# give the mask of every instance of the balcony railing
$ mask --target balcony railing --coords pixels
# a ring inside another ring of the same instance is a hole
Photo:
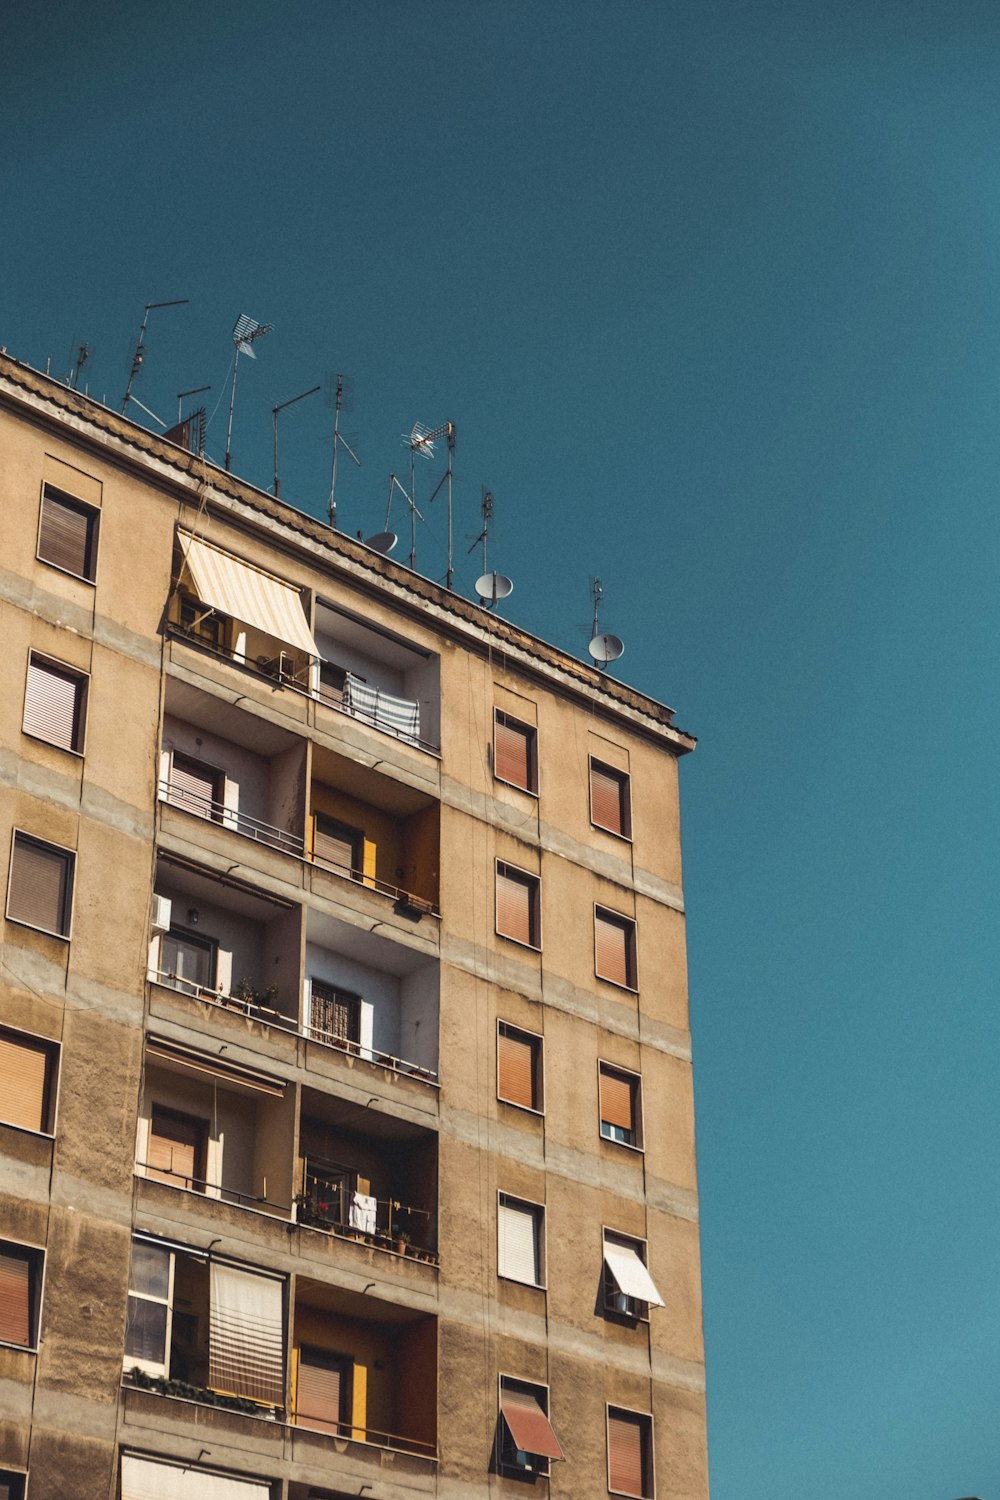
[[[345,1052],[361,1061],[392,1072],[412,1077],[438,1087],[438,1073],[393,1053],[387,1053],[303,1024],[273,1008],[246,997],[228,993],[221,989],[205,987],[167,971],[150,969],[147,976],[150,981],[177,992],[240,1014],[269,1026],[274,1026],[336,1051]]]
[[[402,913],[419,917],[425,915],[440,916],[440,909],[434,902],[366,873],[362,870],[312,853],[310,857],[315,866],[355,883],[374,890],[391,899]]]
[[[160,800],[181,808],[199,817],[271,847],[301,857],[304,847],[302,838],[298,836],[182,786],[170,780],[160,780],[158,789]]]
[[[315,1418],[305,1413],[301,1414],[294,1410],[290,1413],[292,1422],[300,1428],[334,1437],[340,1440],[363,1442],[368,1445],[414,1455],[431,1460],[436,1460],[437,1452],[435,1445],[419,1440],[381,1431],[370,1427],[362,1427],[349,1421],[334,1422]]]
[[[255,1194],[245,1193],[181,1173],[154,1163],[137,1161],[136,1167],[141,1168],[147,1180],[160,1181],[165,1177],[177,1179],[164,1185],[200,1193],[215,1202],[219,1201],[241,1207],[258,1207],[288,1216],[292,1207]]]
[[[171,623],[168,627],[168,633],[177,639],[193,645],[230,665],[234,665],[266,681],[270,687],[278,686],[323,703],[327,707],[348,717],[354,718],[406,744],[413,745],[435,756],[440,756],[440,746],[394,725],[386,715],[369,711],[363,700],[361,704],[352,703],[349,695],[347,704],[325,685],[318,692],[272,664],[262,666],[237,654],[200,634]]]

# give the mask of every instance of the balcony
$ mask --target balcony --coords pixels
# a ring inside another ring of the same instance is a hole
[[[336,886],[341,880],[375,892],[393,902],[397,913],[417,922],[425,915],[439,915],[439,804],[429,795],[382,775],[371,768],[316,745],[314,752],[306,851],[315,868],[332,878],[318,887],[336,899]]]
[[[398,740],[437,753],[440,741],[440,677],[438,657],[392,633],[322,600],[316,606],[315,638],[321,654],[314,687],[322,708],[346,714]]]
[[[301,1276],[297,1278],[293,1325],[293,1401],[291,1422],[319,1436],[373,1446],[432,1460],[436,1457],[437,1333],[435,1318]]]
[[[145,1082],[138,1123],[136,1175],[178,1189],[285,1219],[290,1216],[292,1197],[292,1145],[294,1126],[294,1093],[276,1078],[152,1036],[147,1040]]]
[[[308,1088],[303,1090],[295,1218],[300,1226],[437,1265],[437,1138],[434,1132],[392,1116]]]

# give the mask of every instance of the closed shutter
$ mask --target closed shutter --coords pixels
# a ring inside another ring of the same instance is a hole
[[[524,1035],[507,1030],[500,1030],[498,1037],[498,1084],[500,1097],[509,1102],[528,1108],[536,1108],[535,1085],[535,1042]]]
[[[38,557],[80,577],[90,579],[92,575],[90,539],[94,513],[55,496],[46,489],[42,499],[38,549]]]
[[[337,1435],[341,1427],[344,1393],[343,1364],[326,1359],[319,1353],[303,1349],[300,1354],[297,1393],[297,1423]]]
[[[525,790],[533,790],[531,743],[533,731],[530,727],[519,724],[498,713],[495,720],[494,757],[494,769],[497,777]]]
[[[70,856],[18,833],[14,843],[8,907],[8,915],[14,919],[59,935],[64,935],[67,927]]]
[[[345,872],[360,873],[357,869],[358,838],[355,831],[317,816],[315,823],[314,840],[314,857]]]
[[[211,1388],[219,1392],[240,1396],[266,1404],[281,1406],[284,1402],[284,1375],[282,1303],[283,1281],[213,1261],[211,1267],[209,1378]]]
[[[531,878],[510,872],[507,866],[500,865],[497,869],[496,880],[496,925],[500,934],[530,945],[534,945],[533,916],[534,888],[535,883]]]
[[[175,754],[172,760],[170,780],[170,800],[204,817],[212,817],[214,812],[212,804],[216,801],[216,792],[218,784],[218,774],[214,769],[188,757]]]
[[[273,1491],[267,1481],[247,1479],[215,1473],[187,1464],[179,1465],[157,1461],[125,1453],[121,1461],[121,1500],[268,1500]]]
[[[591,816],[594,823],[607,830],[620,835],[626,834],[624,801],[625,777],[591,761],[590,774],[591,804]]]
[[[602,1122],[625,1129],[630,1132],[634,1132],[634,1081],[626,1076],[607,1071],[602,1067],[600,1074],[600,1113]]]
[[[0,1248],[0,1341],[29,1347],[31,1341],[31,1286],[30,1263],[28,1256]]]
[[[68,750],[76,750],[79,745],[79,706],[82,700],[83,682],[77,674],[65,671],[32,656],[29,661],[23,727],[25,732]]]
[[[360,1002],[358,998],[313,981],[311,988],[311,1029],[324,1040],[357,1043],[360,1039]]]
[[[201,1149],[204,1138],[204,1127],[201,1121],[153,1106],[148,1161],[148,1177],[177,1186],[191,1188],[201,1176]]]
[[[39,1132],[47,1129],[47,1084],[49,1049],[45,1044],[0,1033],[0,1120],[8,1124]]]
[[[610,917],[598,911],[595,915],[595,963],[598,976],[622,986],[630,986],[632,982],[630,958],[631,924]]]
[[[644,1451],[644,1419],[641,1415],[617,1411],[608,1411],[608,1424],[609,1488],[613,1491],[636,1497],[646,1497]]]
[[[498,1249],[499,1271],[502,1276],[530,1285],[540,1285],[538,1242],[538,1211],[532,1206],[501,1199],[499,1206],[499,1238]]]

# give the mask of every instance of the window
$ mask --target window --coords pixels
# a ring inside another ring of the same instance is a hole
[[[24,1500],[26,1476],[24,1473],[17,1473],[5,1469],[0,1471],[0,1500]]]
[[[595,910],[595,971],[598,977],[612,983],[632,990],[636,989],[636,957],[635,922],[627,917],[598,906]]]
[[[507,1376],[500,1376],[500,1419],[498,1437],[498,1466],[501,1470],[526,1475],[548,1475],[550,1460],[563,1460],[564,1454],[548,1418],[548,1392],[546,1387]]]
[[[95,579],[99,512],[64,494],[50,485],[45,485],[41,505],[37,551],[37,556],[40,560],[89,582]]]
[[[602,829],[627,839],[631,836],[630,780],[627,773],[615,769],[591,758],[590,763],[590,792],[591,822]]]
[[[0,1122],[33,1132],[46,1133],[51,1129],[52,1107],[57,1051],[55,1045],[35,1037],[0,1028]]]
[[[82,753],[83,745],[87,687],[86,675],[32,651],[29,657],[23,723],[24,733],[74,753]]]
[[[152,1107],[146,1176],[151,1179],[179,1187],[204,1191],[205,1183],[208,1125],[207,1121],[154,1104]]]
[[[641,1149],[640,1076],[619,1070],[601,1061],[599,1068],[600,1132],[604,1138]]]
[[[653,1494],[652,1451],[652,1417],[610,1405],[607,1412],[608,1486],[612,1493],[648,1500]]]
[[[165,1376],[168,1372],[171,1335],[174,1269],[174,1255],[163,1246],[137,1240],[133,1242],[125,1346],[125,1364],[128,1369],[136,1367],[149,1374]]]
[[[363,835],[362,831],[318,813],[315,817],[313,853],[315,860],[336,867],[340,873],[358,878],[363,874]]]
[[[216,981],[217,944],[214,939],[202,936],[181,928],[172,928],[161,939],[161,977],[187,993],[194,993],[201,989],[214,989]]]
[[[75,857],[72,852],[42,841],[22,832],[14,832],[6,914],[9,919],[63,938],[69,937],[74,863]]]
[[[496,778],[533,794],[537,793],[536,730],[531,726],[520,722],[500,710],[495,710],[494,737],[494,774]]]
[[[321,660],[319,666],[319,696],[324,700],[339,706],[343,705],[344,693],[347,677],[347,673],[345,669],[329,661]]]
[[[649,1306],[664,1306],[663,1301],[646,1266],[646,1249],[645,1242],[605,1229],[603,1248],[604,1270],[604,1310],[618,1316],[635,1320],[648,1318]]]
[[[180,600],[180,628],[187,634],[195,637],[218,649],[225,649],[228,623],[226,618],[205,607],[189,596],[183,595]]]
[[[539,878],[515,867],[498,861],[496,867],[496,929],[499,934],[534,948],[540,948]]]
[[[175,752],[171,755],[170,779],[168,789],[168,801],[200,816],[217,821],[222,819],[225,777],[222,771],[186,755]]]
[[[189,1462],[181,1464],[125,1453],[121,1459],[121,1500],[271,1500],[272,1488],[268,1481],[206,1469]]]
[[[9,1344],[32,1349],[37,1346],[38,1305],[42,1264],[42,1251],[6,1242],[0,1242],[0,1344]]]
[[[498,1274],[503,1278],[539,1287],[543,1285],[543,1261],[542,1228],[544,1211],[542,1206],[525,1202],[501,1193],[498,1200]]]
[[[303,1345],[299,1351],[296,1408],[295,1417],[296,1423],[312,1429],[338,1435],[350,1414],[352,1361],[348,1358]]]
[[[311,984],[310,1015],[310,1028],[315,1038],[331,1045],[349,1049],[360,1044],[361,999],[356,995],[342,991],[330,985],[313,980]]]
[[[500,1021],[498,1025],[497,1064],[497,1097],[508,1103],[538,1112],[542,1111],[542,1038]]]

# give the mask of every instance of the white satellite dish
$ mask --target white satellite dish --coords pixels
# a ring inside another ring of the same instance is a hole
[[[614,634],[597,634],[590,640],[588,647],[588,652],[594,663],[602,667],[617,660],[624,654],[624,642]]]
[[[398,541],[398,537],[393,531],[385,531],[366,539],[366,545],[379,553],[388,554],[394,549]]]
[[[508,597],[513,589],[513,582],[509,577],[495,572],[482,574],[476,581],[475,589],[481,603],[495,606],[497,602]]]

